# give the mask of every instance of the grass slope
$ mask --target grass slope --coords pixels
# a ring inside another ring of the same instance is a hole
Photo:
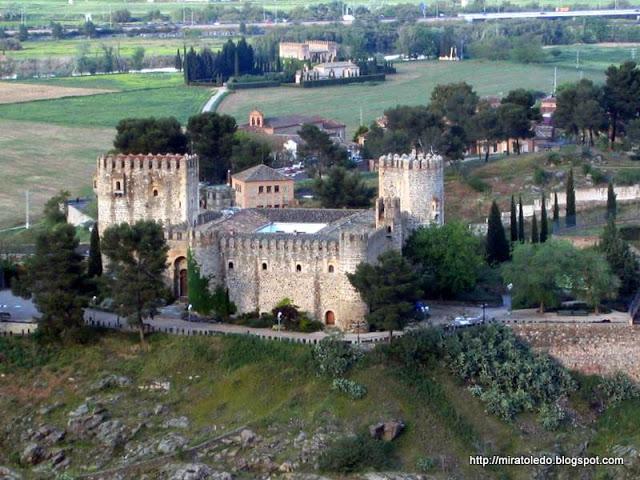
[[[170,87],[178,87],[184,85],[183,75],[178,73],[161,73],[139,74],[128,73],[126,74],[111,74],[87,76],[75,77],[66,77],[43,79],[20,80],[20,83],[29,83],[58,86],[115,90],[124,91]]]
[[[388,81],[372,84],[355,84],[343,86],[304,89],[286,87],[239,91],[228,96],[217,110],[223,113],[231,114],[240,122],[246,122],[249,112],[256,107],[260,109],[268,116],[292,114],[315,114],[342,121],[347,125],[349,132],[353,133],[360,123],[360,110],[365,125],[382,115],[385,109],[401,104],[411,105],[426,104],[434,87],[439,84],[465,81],[471,84],[480,95],[505,95],[511,90],[519,87],[550,92],[553,86],[553,67],[544,65],[527,65],[504,62],[465,61],[461,62],[419,62],[397,65],[398,74],[388,76]],[[579,79],[575,70],[558,68],[558,84]],[[585,72],[585,77],[600,81],[605,78],[601,72]]]

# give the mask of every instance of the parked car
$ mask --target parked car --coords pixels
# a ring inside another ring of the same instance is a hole
[[[430,315],[430,308],[426,303],[422,301],[417,301],[414,306],[416,313],[424,318],[429,317]]]
[[[476,325],[480,325],[484,323],[481,316],[473,317],[464,315],[455,317],[451,323],[451,326],[455,328],[467,327]]]

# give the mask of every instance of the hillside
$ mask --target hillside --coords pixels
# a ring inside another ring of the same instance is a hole
[[[362,400],[353,400],[331,388],[330,379],[317,375],[310,347],[231,337],[171,337],[153,334],[148,350],[139,349],[135,336],[108,332],[87,346],[38,347],[33,339],[0,338],[0,475],[10,471],[24,479],[67,478],[233,478],[224,475],[192,477],[182,476],[181,466],[199,463],[201,469],[232,474],[234,478],[268,478],[270,474],[294,470],[299,478],[319,478],[300,474],[313,473],[320,454],[331,449],[332,443],[346,434],[360,432],[379,421],[404,420],[407,429],[393,442],[389,470],[408,472],[426,471],[433,478],[532,478],[533,469],[518,467],[469,467],[469,455],[561,453],[574,456],[583,454],[589,444],[588,454],[610,454],[611,442],[619,443],[619,430],[631,447],[638,444],[637,429],[639,401],[627,401],[598,419],[588,403],[590,395],[582,388],[572,397],[573,425],[552,433],[545,430],[528,413],[509,424],[485,413],[484,405],[439,361],[426,361],[410,376],[378,350],[367,354],[346,376],[364,385],[369,391]],[[80,475],[157,458],[161,454],[173,454],[137,468],[90,477]],[[570,470],[548,468],[541,478],[572,478]],[[195,446],[228,432],[233,435],[190,451]],[[584,470],[587,479],[604,471]],[[325,478],[348,478],[327,473]]]

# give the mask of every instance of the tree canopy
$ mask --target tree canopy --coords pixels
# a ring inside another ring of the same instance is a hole
[[[227,177],[227,173],[231,166],[231,159],[235,142],[235,136],[237,125],[235,120],[232,116],[210,112],[194,115],[189,120],[187,126],[187,134],[194,152],[198,154],[200,159],[200,175],[202,179],[214,183],[224,183]]]
[[[174,117],[160,118],[148,117],[150,118],[126,118],[119,121],[116,127],[117,132],[114,142],[114,146],[117,151],[127,154],[160,154],[175,153],[182,154],[187,152],[187,138],[183,132],[180,124]]]
[[[376,190],[372,187],[368,186],[357,171],[350,172],[342,167],[333,167],[325,177],[316,179],[314,186],[315,194],[319,199],[323,208],[365,208],[370,207]]]

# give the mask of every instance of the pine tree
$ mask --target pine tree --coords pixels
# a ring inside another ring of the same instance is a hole
[[[607,200],[607,205],[606,216],[608,220],[610,218],[615,219],[617,214],[617,206],[616,195],[614,190],[613,183],[610,181],[608,185]]]
[[[565,225],[568,227],[572,227],[576,225],[576,216],[575,193],[573,171],[574,170],[570,169],[566,186],[566,210]]]
[[[635,254],[631,251],[630,246],[620,235],[616,227],[614,219],[610,218],[601,236],[598,247],[600,251],[604,253],[613,273],[617,275],[621,282],[620,295],[630,295],[635,293],[640,286],[640,264]]]
[[[519,202],[519,207],[518,228],[518,239],[521,243],[525,243],[524,222],[523,208],[522,199],[520,195]]]
[[[175,66],[176,70],[181,71],[183,70],[183,64],[182,57],[180,53],[180,51],[178,48],[177,53],[175,59]]]
[[[560,223],[559,216],[559,208],[558,201],[557,192],[554,192],[554,197],[553,214],[553,218],[554,228],[558,228]]]
[[[103,271],[98,225],[99,224],[95,223],[91,232],[87,274],[89,278],[101,276]]]
[[[540,243],[544,243],[548,238],[548,222],[545,195],[543,191],[541,202],[541,211],[540,234]]]
[[[534,211],[532,220],[531,235],[531,242],[534,243],[538,243],[540,240],[538,232],[538,229],[537,218]]]
[[[515,200],[513,194],[511,198],[510,222],[510,236],[511,242],[516,242],[518,239],[518,230],[517,217]]]
[[[494,265],[508,260],[510,255],[509,246],[506,236],[501,217],[501,213],[495,199],[492,203],[488,221],[488,227],[486,245],[486,257],[489,264]]]

